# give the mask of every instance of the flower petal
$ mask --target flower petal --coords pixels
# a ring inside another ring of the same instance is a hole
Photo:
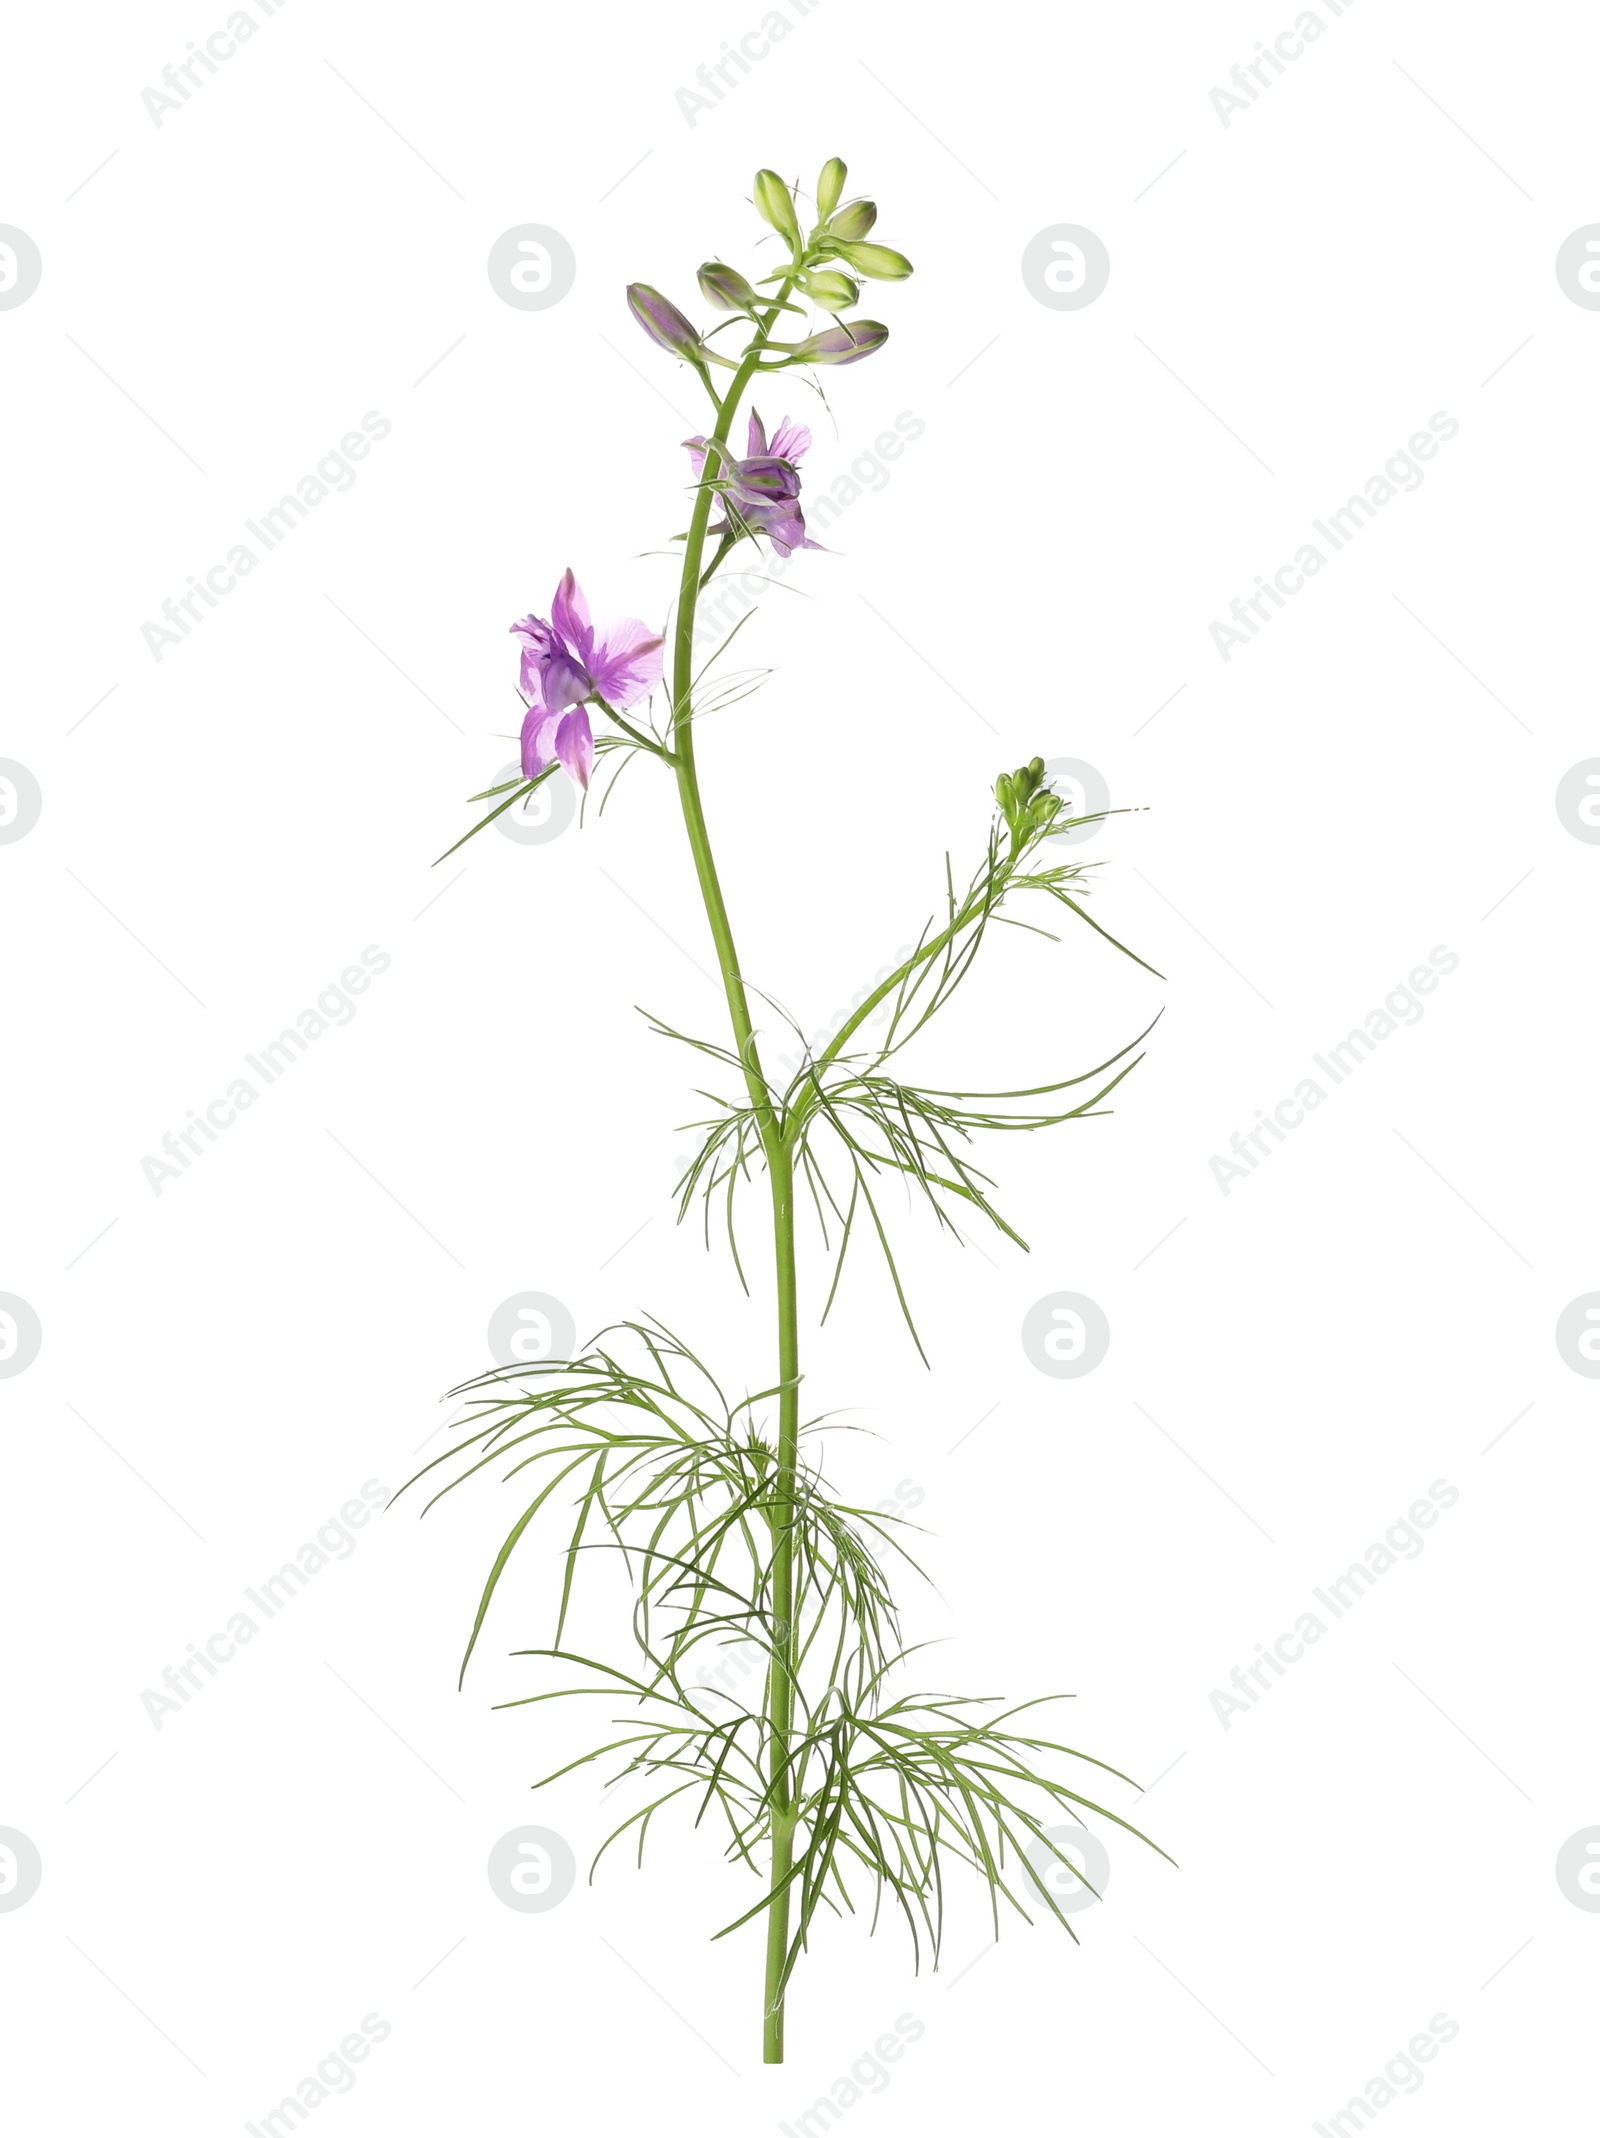
[[[587,602],[569,566],[563,575],[552,604],[552,625],[568,648],[586,664],[592,643],[591,619]]]
[[[793,423],[786,416],[780,423],[767,450],[775,457],[797,463],[809,449],[812,441],[810,431],[805,425]]]
[[[594,763],[594,749],[591,729],[587,714],[580,708],[564,715],[555,736],[555,755],[571,777],[587,791]]]
[[[638,619],[626,619],[608,628],[596,644],[588,667],[596,692],[618,710],[624,710],[650,693],[661,680],[663,637],[650,633]]]
[[[753,457],[766,455],[769,450],[765,429],[759,414],[752,410],[749,421],[747,455]]]
[[[552,760],[552,738],[561,720],[560,713],[538,703],[529,705],[521,730],[521,761],[524,779],[533,779],[548,768]]]

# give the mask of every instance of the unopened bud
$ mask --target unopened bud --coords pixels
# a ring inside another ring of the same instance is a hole
[[[866,237],[876,220],[878,211],[875,203],[865,199],[857,199],[847,203],[829,218],[827,235],[842,241],[855,241]]]
[[[699,268],[697,277],[701,291],[708,302],[720,310],[737,313],[747,312],[758,303],[757,293],[745,277],[736,270],[720,262],[706,262]]]
[[[780,176],[768,168],[757,173],[754,185],[754,200],[758,211],[767,222],[794,245],[798,243],[800,233],[797,213],[790,189]]]
[[[626,294],[630,310],[644,330],[658,345],[679,356],[698,360],[701,355],[701,344],[698,332],[684,314],[658,291],[642,283],[628,285]]]
[[[833,157],[824,165],[817,184],[816,201],[819,218],[825,220],[832,215],[840,200],[847,173],[846,165],[841,158]]]
[[[842,273],[829,270],[815,270],[800,278],[800,287],[818,306],[831,312],[839,312],[858,301],[860,293],[859,284]]]
[[[888,337],[888,328],[877,321],[854,320],[841,323],[808,337],[794,347],[791,353],[793,361],[818,364],[843,365],[859,361],[881,347]]]
[[[996,798],[1008,818],[1013,814],[1015,806],[1015,796],[1013,782],[1011,776],[1003,773],[997,779],[995,786]]]
[[[833,248],[837,256],[858,273],[871,279],[896,281],[908,278],[913,272],[912,264],[906,256],[896,250],[879,244],[864,242],[841,242]]]

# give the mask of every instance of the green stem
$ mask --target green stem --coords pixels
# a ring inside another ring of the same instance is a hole
[[[738,1053],[769,1172],[773,1212],[779,1365],[779,1437],[773,1495],[773,1650],[766,1687],[772,1851],[763,2023],[763,2061],[783,2062],[783,2009],[780,1987],[789,1944],[789,1879],[796,1821],[790,1772],[795,1652],[793,1509],[799,1426],[798,1314],[792,1155],[764,1077],[735,943],[711,848],[697,776],[692,700],[694,631],[704,548],[713,494],[708,485],[725,461],[729,427],[790,284],[785,282],[720,402],[687,535],[674,633],[672,701],[673,760],[686,829],[716,952]]]

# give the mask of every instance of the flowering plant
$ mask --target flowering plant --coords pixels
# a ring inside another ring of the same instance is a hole
[[[1084,1810],[1128,1824],[1072,1787],[1076,1766],[1118,1771],[1036,1731],[1035,1700],[995,1713],[992,1701],[906,1690],[906,1647],[885,1565],[910,1560],[899,1519],[835,1499],[815,1452],[824,1421],[803,1419],[796,1202],[808,1192],[835,1260],[829,1306],[859,1224],[879,1244],[920,1353],[878,1198],[886,1177],[911,1184],[951,1232],[958,1214],[980,1216],[1017,1241],[968,1152],[978,1132],[1038,1128],[1092,1115],[1137,1062],[1138,1039],[1092,1070],[1031,1088],[990,1093],[928,1089],[899,1074],[901,1050],[953,999],[994,922],[1021,899],[1088,919],[1083,868],[1049,843],[1074,824],[1037,758],[999,777],[984,851],[963,890],[954,877],[913,951],[781,1085],[769,1079],[711,843],[696,769],[697,723],[716,702],[693,664],[699,596],[737,545],[767,543],[780,557],[807,548],[800,466],[811,440],[802,424],[750,414],[743,458],[732,446],[734,419],[754,382],[852,364],[883,348],[887,328],[853,316],[780,340],[785,316],[852,311],[862,278],[894,283],[913,271],[902,253],[868,239],[877,211],[866,199],[841,204],[846,166],[833,158],[820,173],[812,228],[803,231],[793,190],[771,170],[757,174],[754,202],[789,254],[759,289],[721,261],[699,270],[701,294],[725,319],[706,333],[653,287],[632,284],[627,303],[652,342],[695,371],[712,405],[711,429],[687,441],[695,482],[669,639],[630,619],[599,631],[570,568],[544,617],[519,621],[522,776],[475,799],[496,803],[468,837],[557,775],[587,791],[599,762],[653,757],[674,782],[725,994],[732,1042],[687,1041],[733,1079],[679,1185],[680,1212],[725,1205],[730,1241],[743,1191],[764,1171],[769,1194],[776,1308],[776,1370],[768,1387],[732,1402],[686,1343],[650,1318],[603,1329],[580,1357],[498,1367],[453,1392],[472,1398],[462,1441],[420,1474],[448,1470],[434,1497],[503,1460],[526,1499],[484,1583],[462,1675],[507,1566],[534,1521],[563,1487],[574,1506],[551,1645],[530,1651],[564,1675],[529,1701],[608,1692],[631,1709],[617,1735],[558,1772],[609,1758],[651,1787],[611,1837],[644,1840],[657,1813],[675,1800],[720,1817],[728,1857],[760,1878],[762,1895],[719,1935],[764,1917],[763,2058],[782,2061],[786,1992],[821,1908],[848,1909],[863,1884],[900,1911],[917,1950],[939,1955],[946,1863],[963,1862],[985,1883],[997,1933],[1001,1905],[1068,1918],[1056,1895],[1085,1877],[1045,1824]],[[566,1645],[579,1566],[593,1547],[618,1554],[635,1596],[625,1660],[597,1662]],[[760,1658],[749,1698],[707,1678],[705,1657],[743,1643]],[[747,334],[736,358],[715,345],[728,326]],[[650,717],[671,645],[662,712]]]

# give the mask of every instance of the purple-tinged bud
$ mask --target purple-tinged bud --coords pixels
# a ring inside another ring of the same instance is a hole
[[[698,271],[699,286],[706,300],[718,309],[735,313],[749,312],[760,300],[751,284],[736,270],[720,262],[706,262]]]
[[[799,286],[819,307],[831,312],[842,311],[859,300],[860,291],[858,283],[842,273],[826,270],[815,270],[801,277]]]
[[[816,193],[816,201],[819,219],[824,221],[832,215],[841,198],[848,169],[842,159],[833,157],[825,164],[819,177]]]
[[[762,169],[756,176],[754,187],[755,206],[764,219],[793,245],[798,245],[800,228],[792,193],[782,178],[769,169]]]
[[[888,337],[887,327],[875,321],[856,320],[840,323],[807,338],[795,346],[791,354],[794,361],[817,364],[844,365],[861,360],[881,347]]]
[[[632,314],[650,338],[670,353],[698,362],[703,355],[699,333],[684,314],[658,291],[642,283],[628,285],[626,296]]]
[[[893,249],[876,243],[841,242],[833,248],[836,255],[859,274],[871,279],[896,281],[908,278],[913,272],[912,263],[904,255]]]
[[[876,220],[878,211],[875,203],[864,199],[858,199],[847,203],[829,218],[827,235],[842,241],[854,241],[866,237]]]

